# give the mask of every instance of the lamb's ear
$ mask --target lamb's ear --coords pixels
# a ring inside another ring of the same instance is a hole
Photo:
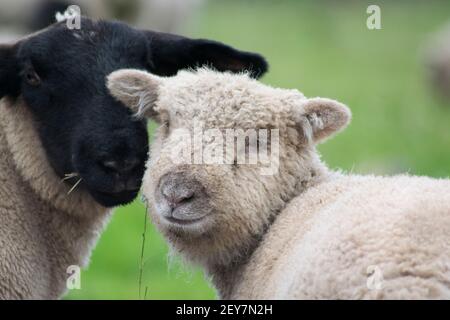
[[[331,99],[321,98],[312,98],[305,101],[300,108],[296,108],[294,112],[294,120],[300,130],[303,139],[307,142],[318,143],[340,131],[347,126],[351,119],[351,112],[347,106]]]
[[[20,75],[18,63],[16,56],[17,56],[17,45],[0,45],[0,98],[7,95],[15,97],[19,94],[20,90]]]
[[[185,37],[164,33],[145,31],[146,36],[149,41],[149,55],[150,71],[155,74],[166,76],[171,76],[176,74],[178,70],[189,68],[194,68],[206,65],[213,67],[219,71],[229,71],[237,73],[244,71],[249,71],[251,76],[258,78],[262,76],[268,69],[268,65],[265,59],[260,55],[255,53],[240,51],[222,43],[210,40],[200,39],[190,39]]]
[[[154,107],[158,97],[159,87],[163,80],[159,77],[151,74],[147,72],[133,69],[123,69],[111,73],[107,78],[107,86],[111,94],[117,99],[123,103],[133,111],[137,116],[149,118],[155,116]]]

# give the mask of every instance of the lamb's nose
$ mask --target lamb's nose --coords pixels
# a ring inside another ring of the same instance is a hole
[[[194,198],[194,191],[192,191],[181,193],[180,193],[176,191],[174,192],[163,193],[163,195],[166,199],[168,202],[170,207],[173,209],[185,203]]]
[[[174,209],[194,199],[199,188],[199,184],[194,180],[187,178],[184,174],[180,173],[172,173],[164,176],[161,180],[160,187],[160,191],[162,195],[172,209]]]

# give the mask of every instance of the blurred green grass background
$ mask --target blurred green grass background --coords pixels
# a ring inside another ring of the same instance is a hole
[[[245,50],[260,52],[268,58],[271,68],[262,81],[275,86],[297,88],[308,96],[320,96],[334,98],[349,105],[353,113],[353,122],[346,131],[320,147],[323,158],[331,167],[361,173],[389,174],[402,172],[446,178],[450,171],[450,106],[436,99],[428,85],[421,61],[421,50],[429,34],[438,29],[450,18],[450,2],[416,1],[291,1],[260,0],[246,1],[214,1],[210,0],[197,16],[186,33],[190,36],[215,39]],[[70,291],[66,299],[139,299],[139,270],[145,209],[138,199],[131,205],[117,210],[93,253],[89,268],[82,273],[82,289]],[[167,245],[149,223],[146,236],[142,291],[147,287],[146,299],[215,299],[215,293],[198,269],[185,267],[177,261],[169,261]],[[382,30],[367,30],[366,25],[366,9],[369,4],[378,4],[381,8]]]

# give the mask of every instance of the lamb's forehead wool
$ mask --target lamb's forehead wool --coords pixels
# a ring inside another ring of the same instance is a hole
[[[351,113],[348,107],[334,100],[323,98],[307,98],[298,90],[274,88],[251,79],[248,75],[223,73],[207,69],[201,69],[197,71],[179,72],[176,77],[168,78],[162,78],[139,70],[125,69],[114,72],[108,76],[108,81],[107,85],[112,95],[136,112],[138,117],[145,117],[154,118],[158,123],[169,124],[171,128],[186,128],[191,129],[200,126],[207,129],[280,129],[280,134],[294,136],[287,131],[297,130],[300,135],[299,143],[308,142],[319,143],[343,129],[350,123]]]
[[[238,74],[223,73],[203,68],[196,71],[180,71],[176,77],[165,79],[160,89],[160,95],[154,111],[169,115],[171,121],[177,122],[181,125],[187,125],[193,122],[200,122],[206,127],[223,127],[248,129],[253,128],[282,128],[291,122],[290,112],[292,108],[301,108],[302,102],[306,100],[303,94],[297,90],[281,89],[268,86],[250,78],[246,73]]]

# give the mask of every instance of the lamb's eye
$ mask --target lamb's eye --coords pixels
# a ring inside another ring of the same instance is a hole
[[[41,84],[41,80],[39,76],[36,72],[36,71],[32,69],[26,71],[24,76],[27,83],[32,86],[38,86]]]
[[[170,123],[167,119],[167,121],[164,121],[163,125],[167,133],[168,131],[169,133],[170,127]]]

